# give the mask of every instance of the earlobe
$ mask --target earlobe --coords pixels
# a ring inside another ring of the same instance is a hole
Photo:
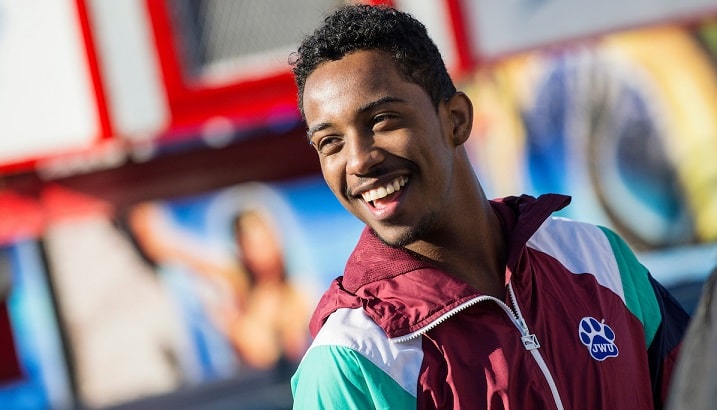
[[[446,101],[446,107],[452,126],[451,132],[453,143],[457,146],[464,144],[469,137],[472,129],[473,119],[473,108],[472,103],[466,94],[462,92],[458,92]]]

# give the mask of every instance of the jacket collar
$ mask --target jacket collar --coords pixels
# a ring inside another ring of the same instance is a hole
[[[417,255],[403,248],[396,248],[386,245],[377,237],[373,231],[366,227],[361,234],[358,244],[347,261],[343,278],[343,285],[346,290],[355,294],[359,288],[369,283],[382,280],[390,279],[414,270],[432,268],[436,268],[431,263],[422,259]]]
[[[441,271],[429,262],[403,248],[394,248],[384,244],[370,229],[365,228],[356,247],[347,262],[343,277],[336,278],[319,303],[309,326],[314,336],[332,312],[341,307],[355,308],[360,307],[391,337],[403,336],[420,328],[446,312],[479,294],[473,287]],[[566,206],[570,201],[570,197],[554,194],[545,194],[536,199],[530,196],[508,197],[490,202],[507,237],[507,264],[506,275],[511,275],[528,240],[548,217],[552,213]]]
[[[430,262],[422,260],[419,256],[403,248],[393,248],[383,243],[367,226],[362,233],[358,243],[347,262],[344,273],[343,286],[348,291],[354,293],[361,287],[371,282],[384,279],[389,279],[417,269],[436,268]],[[557,194],[545,194],[536,199],[530,195],[513,196],[490,201],[491,205],[496,213],[507,238],[507,266],[512,271],[522,248],[539,227],[552,213],[565,207],[570,201],[570,197]]]

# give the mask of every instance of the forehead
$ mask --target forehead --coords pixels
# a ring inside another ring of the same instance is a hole
[[[333,107],[337,108],[352,104],[361,104],[361,102],[392,95],[399,95],[420,87],[403,79],[400,75],[393,59],[382,51],[364,50],[345,55],[341,60],[326,62],[317,67],[307,78],[305,85],[303,101],[304,109],[308,121],[317,109],[323,110]]]
[[[376,80],[386,77],[398,76],[398,71],[394,61],[387,53],[376,50],[360,50],[345,55],[341,59],[329,61],[320,64],[307,78],[305,88],[315,87],[326,81],[335,77],[347,80],[353,79],[358,80],[365,77],[381,73]]]

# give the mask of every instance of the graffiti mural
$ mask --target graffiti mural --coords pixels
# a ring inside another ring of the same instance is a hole
[[[490,194],[497,196],[526,192],[536,195],[547,192],[561,192],[573,195],[573,205],[564,212],[566,216],[608,225],[619,231],[640,251],[653,251],[717,241],[717,73],[714,59],[717,48],[717,23],[706,23],[692,28],[660,27],[615,34],[578,46],[519,55],[479,70],[462,84],[476,105],[474,134],[470,141],[474,163]]]
[[[270,182],[248,182],[185,196],[147,200],[119,208],[106,208],[93,197],[76,198],[79,211],[53,219],[38,237],[0,247],[0,279],[9,282],[7,303],[10,325],[3,327],[3,307],[0,303],[0,341],[14,338],[17,350],[1,343],[3,357],[14,357],[20,368],[6,376],[0,385],[1,408],[28,409],[129,406],[135,401],[157,398],[167,401],[146,408],[177,408],[186,397],[216,396],[233,403],[271,400],[275,408],[290,408],[291,400],[288,381],[309,343],[308,319],[322,291],[341,271],[363,226],[342,208],[319,175],[307,177]]]

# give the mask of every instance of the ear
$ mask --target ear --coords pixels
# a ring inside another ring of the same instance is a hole
[[[451,128],[451,134],[452,140],[455,146],[463,145],[469,137],[472,129],[473,121],[473,108],[472,103],[466,94],[462,92],[458,92],[445,102],[445,106],[447,114],[448,124]]]

